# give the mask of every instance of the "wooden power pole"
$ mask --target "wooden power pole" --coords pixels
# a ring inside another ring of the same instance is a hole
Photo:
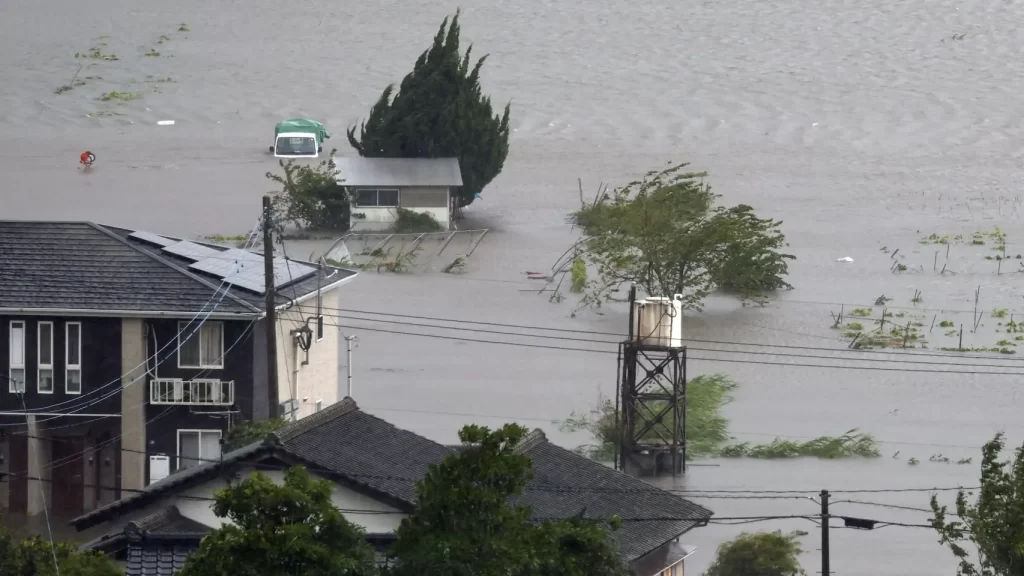
[[[277,344],[276,335],[277,329],[273,253],[273,225],[271,199],[270,195],[264,195],[263,200],[263,232],[265,279],[265,297],[266,319],[265,335],[267,346],[266,355],[267,365],[268,401],[268,411],[269,419],[278,418],[279,396],[277,350]]]
[[[829,530],[829,499],[830,493],[826,490],[822,490],[820,494],[821,512],[821,552],[822,570],[821,572],[823,576],[830,576],[830,553]]]

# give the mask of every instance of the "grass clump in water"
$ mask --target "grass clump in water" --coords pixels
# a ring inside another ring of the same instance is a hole
[[[1008,309],[994,309],[990,314],[991,317],[996,318],[1002,318],[1006,317],[1008,313]]]
[[[850,312],[851,316],[870,317],[872,313],[871,309],[862,308],[858,308]]]
[[[942,320],[944,321],[940,321],[938,325],[941,327],[954,327],[954,323],[952,321],[946,320]]]
[[[827,458],[880,457],[878,443],[870,434],[860,433],[855,429],[837,437],[822,436],[808,441],[795,441],[778,438],[767,444],[733,443],[728,431],[729,421],[721,413],[722,407],[732,400],[732,392],[739,386],[725,374],[709,374],[693,378],[687,385],[686,429],[687,455],[689,459],[709,456],[758,458],[769,459],[807,457]],[[557,422],[563,432],[589,431],[596,443],[580,446],[577,451],[597,460],[610,461],[615,457],[620,436],[613,401],[602,398],[598,407],[587,414],[572,414],[566,420]],[[673,419],[670,411],[660,423],[656,423],[644,439],[652,443],[663,443],[662,438],[670,438]],[[651,403],[650,414],[658,414],[667,404]],[[642,420],[646,416],[638,413],[638,418]]]
[[[581,293],[586,289],[587,281],[587,273],[586,262],[582,257],[578,255],[574,257],[570,271],[571,277],[571,291],[575,293]]]
[[[135,100],[142,98],[142,92],[126,92],[110,91],[112,92],[103,93],[98,99],[102,101],[116,101],[125,102]]]

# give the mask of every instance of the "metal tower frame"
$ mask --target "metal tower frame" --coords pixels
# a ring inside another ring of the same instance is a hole
[[[621,387],[618,392],[620,441],[617,467],[627,473],[637,475],[662,475],[666,471],[663,460],[666,453],[670,456],[671,475],[675,476],[685,472],[686,446],[686,348],[644,345],[634,341],[627,341],[620,344],[622,359]],[[653,463],[653,468],[642,465],[645,460]]]

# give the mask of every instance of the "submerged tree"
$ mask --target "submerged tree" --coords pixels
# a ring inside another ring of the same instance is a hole
[[[949,512],[946,506],[940,506],[934,494],[931,499],[931,507],[934,514],[932,524],[940,536],[940,543],[948,546],[958,560],[958,576],[1024,576],[1024,446],[1016,449],[1012,461],[1001,461],[1004,444],[1003,434],[999,433],[983,447],[979,495],[974,503],[968,502],[968,494],[961,490],[956,497],[955,515]],[[976,564],[972,562],[972,553],[965,547],[968,542],[973,543],[976,549]]]
[[[705,173],[684,172],[685,163],[649,173],[641,180],[632,182],[612,193],[602,193],[593,203],[585,204],[571,216],[572,223],[582,228],[585,237],[581,242],[586,259],[595,267],[599,276],[584,299],[585,303],[598,305],[626,282],[634,282],[648,295],[663,296],[681,295],[684,308],[699,309],[705,297],[714,289],[721,289],[748,298],[791,287],[783,278],[788,272],[787,261],[795,257],[779,251],[787,245],[779,221],[757,218],[750,206],[723,207],[714,205],[718,197],[704,182]]]
[[[506,105],[503,115],[494,114],[489,97],[483,95],[479,82],[480,70],[487,57],[482,57],[471,67],[471,46],[462,57],[459,47],[458,11],[449,24],[447,18],[442,23],[431,47],[419,57],[412,72],[405,76],[396,95],[392,84],[386,87],[376,104],[372,108],[368,119],[361,126],[358,140],[355,126],[348,130],[348,140],[362,157],[436,158],[445,157],[459,157],[463,183],[458,197],[460,206],[467,206],[501,171],[508,152],[510,106]]]
[[[805,574],[799,563],[799,555],[804,551],[796,539],[807,534],[799,531],[787,534],[781,532],[765,533],[743,533],[736,538],[719,546],[715,560],[703,576],[795,576]]]
[[[369,576],[377,573],[373,550],[365,540],[361,529],[347,521],[331,501],[332,485],[331,481],[313,479],[303,468],[293,467],[285,472],[283,485],[277,485],[267,476],[257,473],[238,484],[217,493],[213,508],[216,515],[231,521],[203,538],[198,550],[190,556],[179,576],[207,576],[273,574],[279,576]]]
[[[415,513],[403,520],[397,532],[397,541],[390,550],[398,560],[394,572],[397,576],[428,574],[515,576],[625,576],[628,572],[601,522],[579,516],[568,521],[535,523],[530,521],[531,509],[514,505],[508,499],[520,494],[533,474],[529,457],[516,452],[516,447],[525,436],[526,429],[510,423],[494,432],[480,426],[468,426],[459,431],[464,449],[430,467],[424,479],[417,484],[417,507]]]
[[[338,182],[338,171],[333,159],[336,150],[331,150],[330,158],[315,165],[306,165],[296,164],[294,159],[279,162],[283,175],[267,172],[265,177],[283,187],[281,192],[274,196],[274,221],[278,226],[279,234],[286,223],[293,223],[302,228],[324,230],[345,231],[349,228],[351,203],[344,186]]]

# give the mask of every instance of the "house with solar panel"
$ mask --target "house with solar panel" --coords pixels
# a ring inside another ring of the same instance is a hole
[[[12,516],[40,514],[46,505],[52,517],[73,517],[115,501],[169,475],[221,456],[224,433],[237,422],[267,418],[271,404],[266,357],[268,333],[276,333],[278,384],[277,413],[290,420],[310,415],[338,401],[339,333],[324,317],[340,306],[341,287],[357,273],[320,262],[307,262],[273,256],[275,325],[268,325],[265,313],[264,259],[259,249],[230,247],[85,222],[0,221],[0,432],[0,506]]]
[[[338,182],[345,187],[352,201],[350,217],[350,231],[355,232],[376,232],[391,231],[398,218],[400,209],[430,215],[440,226],[440,230],[446,231],[452,228],[452,218],[457,206],[457,191],[463,184],[458,158],[386,158],[336,157],[334,162],[338,171]]]

